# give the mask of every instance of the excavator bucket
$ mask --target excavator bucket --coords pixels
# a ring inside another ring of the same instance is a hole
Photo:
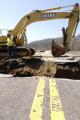
[[[65,54],[65,48],[62,46],[61,46],[54,42],[54,40],[52,40],[52,46],[51,50],[52,54],[54,57],[58,57],[64,54]]]

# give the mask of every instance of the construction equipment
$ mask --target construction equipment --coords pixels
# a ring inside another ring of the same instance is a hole
[[[30,56],[34,54],[36,52],[32,49],[28,49],[24,47],[25,40],[27,45],[26,32],[25,34],[27,26],[32,23],[40,21],[46,21],[50,20],[63,19],[69,19],[68,28],[66,32],[65,31],[66,35],[66,40],[64,36],[63,39],[64,37],[63,43],[63,47],[59,46],[60,45],[55,45],[55,49],[56,48],[54,51],[54,41],[52,44],[52,54],[55,56],[60,56],[60,55],[65,53],[65,51],[68,51],[69,50],[72,37],[74,34],[76,30],[79,20],[79,5],[77,2],[76,4],[72,6],[74,7],[73,10],[70,12],[54,12],[52,11],[51,13],[51,10],[58,10],[63,8],[61,7],[54,8],[43,10],[36,10],[32,12],[31,13],[24,16],[12,30],[8,30],[8,33],[11,33],[13,37],[15,40],[15,45],[17,46],[16,51],[17,55],[22,56]],[[0,36],[0,56],[3,56],[7,55],[6,46],[5,48],[7,40],[7,36]],[[66,6],[69,7],[71,6]],[[61,51],[62,51],[64,52],[60,52]],[[57,54],[58,53],[60,54]]]

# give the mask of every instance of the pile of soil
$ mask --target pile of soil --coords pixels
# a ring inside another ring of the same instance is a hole
[[[56,72],[55,77],[58,78],[63,78],[76,79],[80,79],[80,62],[74,62],[76,63],[71,63],[57,64],[56,67]]]
[[[17,58],[19,59],[14,59],[10,60],[6,59],[1,59],[0,62],[0,73],[9,74],[13,74],[13,76],[19,77],[34,76],[45,76],[54,77],[54,76],[56,72],[56,65],[52,62],[47,62],[40,59],[42,58]]]
[[[24,57],[22,58],[14,59],[8,60],[10,59],[4,58],[0,59],[0,73],[9,74],[13,74],[13,76],[18,77],[22,77],[37,76],[46,76],[50,77],[63,78],[78,79],[80,79],[80,62],[70,63],[63,63],[55,64],[54,62],[50,61],[45,61],[40,58],[36,58],[32,57],[33,58]]]

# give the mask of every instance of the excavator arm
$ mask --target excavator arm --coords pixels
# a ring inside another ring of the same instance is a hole
[[[17,43],[19,44],[22,43],[20,44],[24,43],[21,41],[20,43],[20,39],[26,30],[27,26],[32,23],[41,21],[45,21],[59,19],[64,19],[69,18],[70,14],[67,12],[44,12],[36,10],[36,11],[33,12],[23,17],[20,21],[12,31],[13,36],[14,35],[17,35],[18,39],[17,38]]]
[[[71,11],[69,19],[68,26],[66,33],[67,37],[66,38],[66,42],[65,49],[67,52],[69,48],[70,50],[70,45],[72,38],[75,34],[79,21],[79,4],[76,4],[73,10]]]

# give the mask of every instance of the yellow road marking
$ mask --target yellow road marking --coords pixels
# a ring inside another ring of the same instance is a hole
[[[45,84],[45,79],[44,81],[43,77],[40,77],[38,78],[39,80],[37,87],[36,93],[34,98],[31,110],[30,114],[29,118],[30,116],[30,120],[42,120],[42,109],[43,105],[42,107],[43,103],[44,92]]]
[[[64,112],[63,111],[60,98],[57,87],[55,79],[49,79],[50,93],[50,104],[51,116],[51,120],[65,120]]]

